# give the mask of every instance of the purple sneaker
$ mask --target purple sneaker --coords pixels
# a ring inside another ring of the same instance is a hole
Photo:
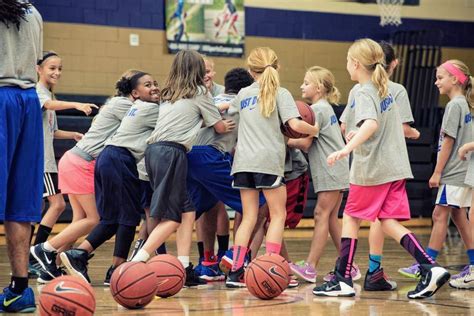
[[[293,263],[289,263],[290,268],[292,272],[300,278],[308,282],[312,283],[316,283],[316,281],[317,271],[308,263],[304,261],[298,261],[300,262]]]
[[[421,276],[420,272],[420,268],[418,263],[415,263],[409,267],[404,268],[400,268],[398,271],[400,274],[406,277],[419,280]]]
[[[470,273],[470,267],[471,266],[467,265],[461,270],[461,272],[457,274],[451,276],[451,280],[455,280],[458,279],[463,278]]]
[[[354,264],[353,265],[351,271],[351,277],[353,281],[357,281],[357,280],[361,279],[361,273],[359,268],[358,265]],[[324,281],[328,282],[332,281],[335,277],[334,271],[330,271],[323,279]]]

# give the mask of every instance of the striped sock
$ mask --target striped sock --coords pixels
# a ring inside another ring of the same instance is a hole
[[[351,270],[356,250],[358,240],[351,238],[346,238],[342,237],[341,240],[341,245],[339,258],[340,258],[338,267],[337,268],[337,272],[342,276],[347,279],[347,278],[351,278]]]
[[[400,241],[401,246],[406,249],[419,264],[436,264],[435,260],[427,254],[425,250],[414,234],[410,232],[403,236]]]

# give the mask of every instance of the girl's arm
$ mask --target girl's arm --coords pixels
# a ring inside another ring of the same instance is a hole
[[[311,136],[311,137],[315,135],[319,132],[319,126],[316,121],[315,125],[311,125],[304,121],[296,118],[292,118],[287,121],[287,123],[294,131]]]
[[[341,122],[340,126],[341,130],[343,136],[345,136],[346,132],[346,123],[342,122]]]
[[[54,138],[57,139],[74,139],[77,143],[77,141],[81,140],[84,135],[81,133],[69,131],[60,130],[56,130],[54,133]]]
[[[439,187],[441,175],[448,161],[452,151],[454,145],[455,139],[451,137],[444,133],[444,138],[442,142],[440,151],[439,151],[436,164],[435,169],[432,176],[429,180],[429,187],[434,188]]]
[[[402,124],[405,138],[412,139],[417,139],[420,137],[420,133],[417,129],[413,128],[407,123],[404,123]]]
[[[83,112],[87,115],[90,115],[92,111],[92,107],[98,109],[97,105],[86,103],[73,102],[54,100],[49,100],[44,103],[44,108],[50,110],[56,110],[75,109]]]
[[[302,150],[307,153],[308,152],[313,140],[313,137],[311,136],[309,137],[308,137],[297,139],[293,139],[289,138],[287,143],[289,147],[296,148]]]
[[[463,145],[458,151],[458,155],[461,160],[466,160],[466,156],[468,152],[474,151],[474,142],[470,142]]]
[[[231,131],[234,129],[236,125],[234,121],[232,120],[229,119],[225,120],[221,120],[214,124],[213,127],[216,132],[220,134],[226,133]]]
[[[368,119],[363,122],[358,131],[354,135],[349,142],[345,145],[343,149],[335,152],[329,155],[327,159],[328,166],[334,166],[335,162],[346,157],[356,148],[362,144],[366,141],[375,133],[378,128],[378,122],[372,119]]]

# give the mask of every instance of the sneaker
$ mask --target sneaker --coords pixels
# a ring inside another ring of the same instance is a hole
[[[192,287],[196,286],[208,284],[207,283],[206,281],[199,278],[194,271],[192,263],[190,263],[188,267],[185,269],[186,275],[186,280],[184,286],[187,287]]]
[[[56,270],[56,276],[53,278],[47,273],[43,271],[40,271],[40,274],[37,279],[37,282],[41,284],[47,284],[53,280],[57,277],[59,277],[63,275],[67,275],[67,274],[63,267],[61,267]]]
[[[389,279],[389,277],[384,273],[383,268],[379,268],[371,273],[368,270],[365,277],[364,286],[364,290],[369,291],[391,291],[397,289],[397,283]]]
[[[459,277],[455,279],[453,276],[449,282],[449,285],[454,288],[461,289],[474,289],[474,266],[473,265],[469,266],[468,271],[464,276],[465,277]]]
[[[88,252],[84,250],[80,249],[70,249],[70,250],[60,253],[60,258],[70,274],[80,277],[87,282],[91,284],[88,274],[88,269],[87,267],[89,256]]]
[[[245,280],[244,281],[245,272],[244,267],[242,267],[238,269],[239,270],[229,272],[229,274],[226,281],[226,284],[225,284],[227,288],[242,288],[246,287]]]
[[[298,261],[300,262],[293,263],[289,263],[290,268],[292,272],[300,278],[308,282],[312,283],[316,283],[316,281],[317,271],[308,263],[304,261]]]
[[[361,279],[361,273],[359,268],[358,265],[354,264],[353,265],[351,269],[351,277],[353,281],[357,281],[357,280]],[[322,279],[326,282],[328,282],[334,279],[335,277],[334,271],[332,271],[325,275],[326,276]]]
[[[28,268],[28,277],[33,279],[38,277],[40,275],[41,271],[41,266],[35,259],[33,264],[31,260],[29,263]]]
[[[295,288],[299,286],[299,282],[296,277],[295,275],[291,274],[289,276],[290,281],[289,279],[288,289],[289,288]]]
[[[1,301],[0,309],[0,313],[6,312],[9,313],[32,313],[36,310],[35,299],[33,290],[29,287],[25,289],[21,295],[16,294],[11,291],[9,287],[6,287],[0,295],[0,303]]]
[[[219,268],[219,264],[216,262],[202,262],[200,265],[200,270],[196,266],[195,273],[199,278],[200,278],[207,281],[221,281],[225,279],[225,275],[224,274]]]
[[[52,251],[48,251],[43,248],[42,244],[38,244],[30,247],[30,253],[36,260],[40,265],[43,271],[50,275],[53,279],[58,275],[56,261],[57,253]]]
[[[409,267],[404,268],[400,268],[398,271],[400,274],[406,277],[419,280],[421,276],[420,271],[419,264],[417,263],[415,263]]]
[[[131,261],[133,258],[137,253],[143,246],[145,242],[145,240],[141,239],[137,239],[135,243],[134,247],[127,261]]]
[[[104,285],[109,286],[110,284],[110,280],[112,275],[115,270],[116,266],[115,268],[112,264],[112,266],[110,266],[106,273],[106,275],[104,281]]]
[[[225,252],[225,253],[221,258],[221,259],[219,262],[219,267],[222,272],[226,275],[228,275],[231,270],[233,263],[233,251],[234,250],[230,249]]]
[[[471,266],[467,265],[459,272],[461,273],[456,274],[451,276],[451,280],[454,280],[459,278],[463,278],[467,275],[470,274],[470,267]]]
[[[344,279],[338,272],[335,272],[334,277],[331,281],[326,282],[323,284],[314,288],[312,293],[317,296],[343,297],[351,297],[355,296],[355,292],[351,278]]]
[[[421,278],[414,291],[408,291],[407,297],[411,299],[415,299],[426,298],[431,296],[435,294],[437,290],[449,280],[450,276],[448,271],[442,267],[435,265],[421,265]]]

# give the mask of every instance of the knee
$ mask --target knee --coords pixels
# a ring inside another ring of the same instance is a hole
[[[444,224],[446,224],[448,219],[448,212],[439,208],[435,208],[434,212],[433,210],[432,218],[433,222],[439,224],[439,223]]]
[[[314,218],[315,222],[322,221],[322,220],[326,220],[326,222],[329,218],[329,212],[328,212],[322,208],[318,207],[316,207],[314,211]]]
[[[56,201],[55,202],[50,204],[49,209],[51,211],[59,215],[65,210],[66,206],[65,200],[61,199]]]

